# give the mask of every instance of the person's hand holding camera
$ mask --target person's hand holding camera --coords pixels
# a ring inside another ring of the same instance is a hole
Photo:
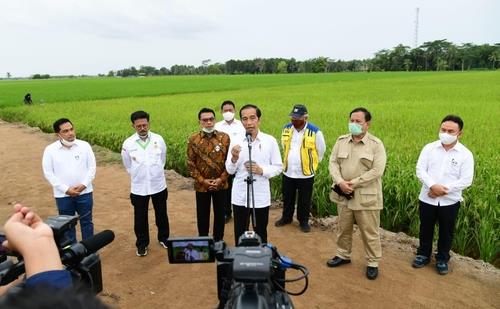
[[[29,208],[19,204],[14,205],[14,213],[4,225],[4,229],[7,239],[2,245],[12,251],[18,251],[23,257],[25,262],[26,276],[29,277],[35,274],[47,271],[63,269],[59,254],[58,249],[54,240],[52,230],[48,225],[44,223],[40,217]]]

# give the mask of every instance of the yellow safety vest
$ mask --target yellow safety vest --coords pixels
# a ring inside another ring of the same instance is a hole
[[[303,175],[307,176],[314,175],[318,165],[318,154],[316,146],[316,135],[319,130],[314,124],[307,123],[304,133],[300,150],[300,155]],[[287,161],[288,155],[290,148],[292,137],[294,129],[293,125],[290,123],[285,125],[282,132],[281,141],[284,148],[284,158],[283,162],[284,166],[284,171],[287,171]]]

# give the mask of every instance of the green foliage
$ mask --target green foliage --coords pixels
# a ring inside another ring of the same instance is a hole
[[[314,74],[243,76],[204,76],[137,79],[84,79],[45,81],[35,85],[55,103],[0,108],[0,117],[9,121],[21,121],[50,132],[53,119],[65,116],[74,122],[79,137],[119,152],[123,139],[133,133],[129,119],[130,112],[141,109],[151,113],[151,129],[165,137],[168,148],[168,167],[185,174],[186,141],[189,135],[198,129],[197,112],[202,106],[219,110],[221,101],[232,98],[239,106],[251,102],[262,108],[261,129],[278,138],[283,124],[289,121],[288,114],[293,103],[304,103],[308,107],[311,122],[319,126],[324,133],[328,148],[315,180],[314,213],[320,216],[337,213],[335,207],[328,199],[331,183],[328,168],[329,152],[338,136],[347,132],[348,113],[355,107],[364,106],[372,112],[373,118],[370,131],[384,142],[388,156],[388,162],[383,180],[384,206],[381,219],[383,227],[394,231],[403,231],[418,236],[418,194],[421,186],[415,176],[415,164],[422,147],[436,139],[440,121],[448,113],[458,114],[465,120],[464,134],[461,140],[474,154],[476,171],[473,186],[464,192],[465,201],[460,209],[453,248],[457,252],[494,262],[500,254],[500,212],[498,190],[500,183],[500,157],[496,134],[499,130],[499,116],[500,72],[385,73]],[[12,95],[24,83],[7,82],[0,82],[0,93]],[[280,178],[272,180],[272,193],[275,198],[280,198]],[[163,96],[149,97],[134,97],[148,94]],[[87,96],[94,100],[80,101]]]

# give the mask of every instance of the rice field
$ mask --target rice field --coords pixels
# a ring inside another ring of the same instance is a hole
[[[262,110],[261,130],[279,138],[282,125],[290,120],[288,115],[294,103],[303,103],[309,108],[310,121],[321,127],[329,147],[316,178],[314,196],[314,213],[320,216],[336,213],[335,206],[328,199],[331,182],[327,169],[329,153],[337,137],[347,132],[348,113],[355,107],[363,106],[370,110],[373,117],[370,131],[384,142],[389,157],[384,178],[384,209],[382,213],[382,227],[394,231],[403,231],[414,236],[418,236],[418,194],[421,186],[415,175],[415,164],[421,149],[425,144],[436,140],[441,118],[450,113],[461,115],[465,124],[461,141],[473,152],[475,160],[475,176],[473,186],[464,192],[464,202],[460,210],[453,248],[457,252],[500,265],[500,147],[498,139],[500,111],[500,72],[436,72],[414,73],[349,73],[327,74],[163,77],[123,79],[103,78],[68,79],[35,81],[0,81],[0,119],[23,122],[51,133],[53,120],[66,116],[73,121],[79,138],[119,152],[124,139],[133,133],[129,118],[131,112],[142,109],[151,113],[151,130],[160,134],[166,139],[168,150],[167,166],[185,174],[186,141],[189,135],[198,129],[197,112],[201,107],[210,107],[217,111],[223,100],[232,99],[239,107],[247,103],[257,104]],[[31,91],[35,105],[22,106],[22,96]],[[274,198],[280,198],[280,180],[275,178],[272,189]]]

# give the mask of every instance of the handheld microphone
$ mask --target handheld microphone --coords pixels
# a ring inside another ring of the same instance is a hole
[[[247,142],[250,144],[252,141],[252,134],[248,131],[246,131],[246,134],[245,134]]]
[[[105,230],[87,239],[83,240],[79,243],[72,245],[68,248],[64,249],[61,255],[61,260],[63,264],[79,263],[82,259],[90,254],[97,252],[100,249],[104,247],[113,241],[115,236],[113,231],[109,230]]]

